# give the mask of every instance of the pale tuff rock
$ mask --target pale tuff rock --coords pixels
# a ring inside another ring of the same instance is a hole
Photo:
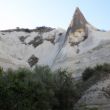
[[[98,64],[106,63],[110,63],[110,32],[103,32],[98,30],[88,23],[87,21],[79,9],[80,8],[77,8],[67,31],[67,32],[64,30],[60,28],[56,29],[43,27],[35,29],[36,30],[27,30],[29,31],[23,29],[2,31],[0,33],[0,66],[2,66],[5,68],[11,67],[12,69],[12,63],[14,63],[14,68],[16,65],[16,68],[22,65],[27,67],[31,66],[28,60],[32,55],[36,56],[38,59],[38,63],[36,59],[36,63],[34,61],[33,68],[36,64],[38,65],[49,65],[53,71],[60,68],[65,69],[65,68],[69,71],[71,71],[74,75],[75,76],[80,76],[86,67],[90,66],[94,66]]]
[[[55,61],[53,66],[52,67],[53,70],[60,68],[66,69],[65,68],[69,71],[73,72],[73,76],[76,77],[82,76],[81,75],[81,74],[85,69],[85,68],[89,67],[93,67],[97,65],[97,64],[110,63],[110,32],[104,32],[95,28],[87,22],[82,14],[78,8],[77,8],[74,15],[73,19],[66,33],[66,38],[65,43],[61,50],[57,56],[56,60]]]
[[[37,64],[40,65],[47,65],[51,66],[52,65],[55,58],[61,48],[62,48],[65,36],[65,30],[61,29],[52,29],[54,30],[43,32],[39,30],[40,32],[33,31],[29,33],[30,32],[26,32],[23,30],[18,31],[14,30],[1,31],[0,34],[0,67],[1,65],[4,69],[9,68],[30,67],[28,66],[33,67]],[[31,58],[32,55],[36,56],[36,58],[34,57]],[[43,29],[41,28],[40,28],[38,29]],[[28,59],[32,58],[31,59],[31,60]],[[53,44],[54,42],[54,46]]]

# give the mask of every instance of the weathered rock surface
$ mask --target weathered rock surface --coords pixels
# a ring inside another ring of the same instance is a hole
[[[103,80],[101,80],[88,89],[81,98],[76,105],[77,110],[80,110],[85,107],[90,108],[97,108],[97,110],[110,110],[110,93],[109,95],[110,91],[110,76],[105,77],[107,78],[103,78]]]
[[[104,32],[95,28],[87,22],[87,21],[84,17],[80,10],[77,8],[75,12],[74,16],[68,29],[66,33],[66,40],[64,45],[61,50],[57,56],[57,57],[52,68],[54,69],[63,68],[67,68],[67,70],[72,71],[74,74],[74,76],[80,76],[82,72],[83,72],[85,68],[90,67],[96,66],[97,64],[110,63],[110,32]]]
[[[68,71],[72,71],[73,72],[73,76],[81,76],[81,74],[84,70],[88,66],[92,67],[98,64],[106,63],[110,63],[110,31],[107,32],[101,31],[95,28],[87,22],[81,11],[77,8],[71,22],[67,31],[66,31],[62,29],[57,29],[42,27],[37,28],[32,30],[26,29],[20,29],[1,31],[0,34],[0,66],[7,68],[11,67],[12,68],[18,68],[19,66],[26,67],[30,67],[28,60],[30,56],[35,55],[39,60],[33,66],[33,68],[36,64],[41,65],[48,65],[54,70],[61,68],[65,69],[66,67]]]
[[[0,31],[0,67],[1,65],[4,69],[11,68],[15,69],[21,67],[29,67],[27,68],[34,67],[36,64],[41,65],[47,65],[51,66],[53,63],[53,61],[56,56],[61,48],[62,48],[65,37],[65,30],[61,29],[56,29],[43,27],[40,28],[40,27],[34,30],[28,30],[28,33],[26,30],[22,29],[8,30],[4,31]],[[37,61],[38,58],[38,63]],[[34,58],[33,56],[34,54]]]

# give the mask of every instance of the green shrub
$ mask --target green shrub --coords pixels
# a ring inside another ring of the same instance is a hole
[[[72,74],[70,74],[65,71],[58,70],[56,74],[54,74],[54,76],[55,80],[54,78],[55,83],[54,81],[55,87],[54,85],[55,89],[54,87],[55,95],[56,99],[57,98],[59,105],[57,106],[55,106],[55,110],[73,110],[74,105],[77,101],[79,99],[79,95],[76,88],[75,89],[74,81],[71,75]]]
[[[74,83],[72,78],[70,74],[69,74],[65,71],[61,71],[59,70],[55,72],[52,72],[47,66],[45,67],[39,67],[37,66],[33,71],[23,68],[17,69],[19,70],[12,70],[10,69],[4,72],[2,71],[0,72],[4,74],[1,74],[0,77],[0,110],[72,110],[74,105],[78,99],[79,98],[75,87],[74,88]]]
[[[94,69],[90,68],[88,68],[83,72],[82,77],[82,79],[85,81],[92,77],[94,74]]]
[[[107,64],[105,63],[101,65],[96,65],[98,66],[94,67],[94,70],[102,72],[105,72],[110,73],[110,64]]]
[[[107,77],[105,76],[109,74],[110,74],[110,64],[106,64],[106,63],[102,65],[98,65],[93,68],[89,68],[85,69],[86,70],[82,73],[82,77],[83,81],[85,81],[91,78],[91,77],[95,77],[95,80],[97,78],[98,79],[102,77],[103,76]]]
[[[0,67],[0,76],[3,72],[3,68]]]

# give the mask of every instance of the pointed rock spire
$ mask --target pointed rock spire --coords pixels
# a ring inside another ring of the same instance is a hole
[[[74,42],[72,43],[75,44],[75,43],[78,44],[81,40],[82,39],[84,40],[87,36],[87,31],[86,24],[88,24],[88,23],[84,16],[78,7],[77,7],[74,14],[73,18],[69,26],[67,31],[66,36],[67,38],[69,36],[70,39],[69,40],[70,43]],[[82,36],[83,38],[81,38]]]
[[[85,18],[79,8],[77,7],[74,15],[72,21],[70,25],[71,26],[71,30],[73,33],[76,29],[81,28],[85,28],[85,24],[87,24],[87,22]]]

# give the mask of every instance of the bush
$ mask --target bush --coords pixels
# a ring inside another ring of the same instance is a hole
[[[83,81],[85,81],[93,77],[94,77],[98,79],[102,77],[103,76],[107,77],[105,76],[109,74],[110,74],[110,64],[106,64],[106,63],[102,65],[98,65],[93,68],[89,68],[85,69],[86,70],[82,73],[82,77]]]
[[[1,72],[1,69],[0,72],[4,74],[1,74],[0,77],[0,109],[3,110],[72,110],[74,105],[78,99],[79,98],[76,90],[74,86],[73,80],[70,74],[69,74],[65,71],[57,70],[59,71],[53,72],[46,66],[47,67],[39,67],[37,66],[33,71],[23,68],[21,68],[15,71],[10,69],[5,72]]]
[[[67,74],[67,72],[65,71],[60,71],[60,70],[55,74],[54,75],[55,80],[54,78],[55,83],[54,81],[55,86],[53,87],[55,87],[54,92],[55,90],[55,97],[57,98],[58,102],[59,105],[57,106],[55,106],[55,110],[73,110],[74,104],[78,101],[79,97],[79,95],[76,88],[75,89],[74,81],[71,75],[72,74]]]
[[[1,76],[3,72],[3,68],[0,67],[0,74]]]
[[[94,73],[94,69],[90,68],[88,68],[83,72],[82,77],[83,81],[85,81],[92,77]]]

